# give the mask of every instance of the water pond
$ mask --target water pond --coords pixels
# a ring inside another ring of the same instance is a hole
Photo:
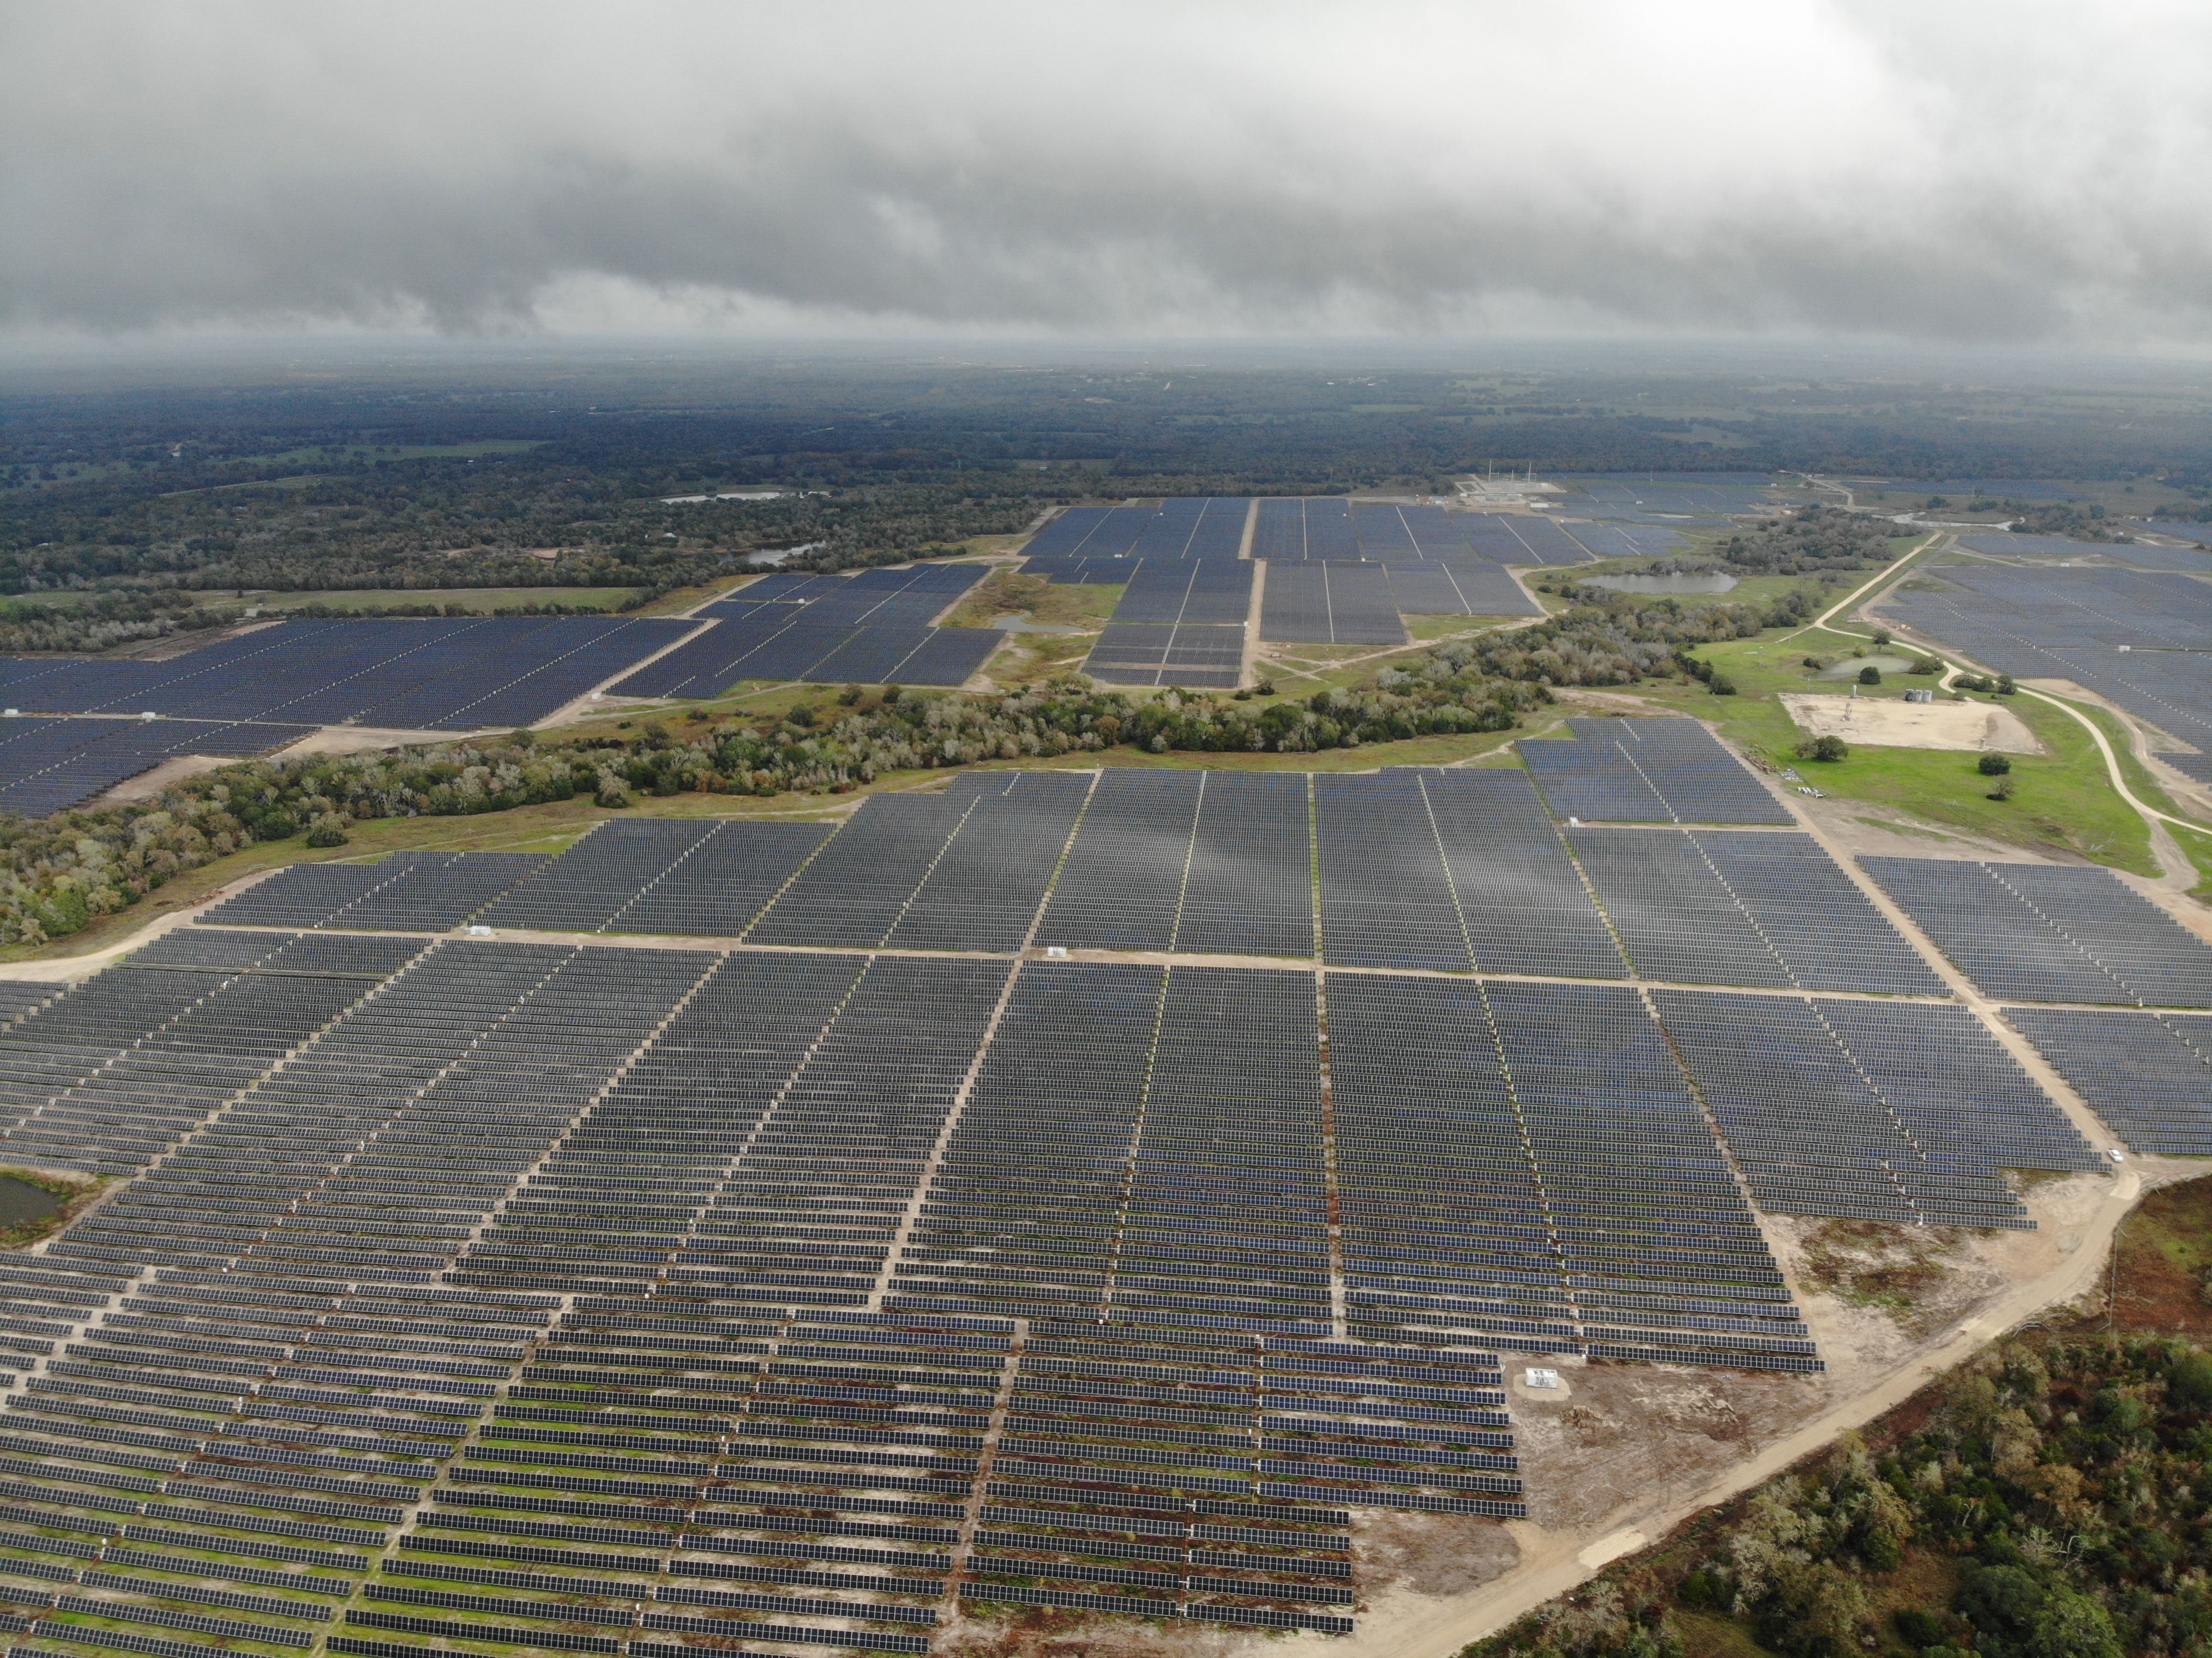
[[[1729,592],[1740,583],[1738,577],[1722,572],[1698,574],[1618,574],[1588,578],[1587,585],[1626,593],[1647,594],[1717,593]]]
[[[59,1212],[66,1205],[64,1197],[19,1179],[0,1175],[0,1227],[10,1227],[44,1218]]]

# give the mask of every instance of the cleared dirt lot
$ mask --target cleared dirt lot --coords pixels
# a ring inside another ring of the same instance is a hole
[[[2037,754],[2044,750],[2026,725],[2008,709],[1982,703],[1940,701],[1919,704],[1896,700],[1784,692],[1779,697],[1795,723],[1811,736],[1836,735],[1853,743],[1918,749]]]

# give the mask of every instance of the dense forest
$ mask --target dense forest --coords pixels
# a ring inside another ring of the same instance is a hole
[[[207,387],[18,392],[0,404],[0,595],[98,588],[147,592],[592,586],[664,591],[729,569],[755,550],[799,548],[797,567],[829,568],[928,553],[980,535],[1017,532],[1056,502],[1175,493],[1328,493],[1382,486],[1443,490],[1456,473],[1529,465],[1553,473],[1634,470],[1821,471],[1909,477],[1975,474],[2159,478],[2188,492],[2212,489],[2212,419],[2183,404],[2154,409],[2124,428],[2057,398],[2021,400],[1966,388],[1460,373],[805,363],[675,367],[584,362],[559,368],[366,372]]]
[[[1737,569],[1762,574],[1795,574],[1826,570],[1851,570],[1878,568],[1892,556],[1887,543],[1895,526],[1817,502],[1787,516],[1763,523],[1750,531],[1733,534],[1715,544],[1712,554]]]
[[[1724,1622],[1783,1658],[1903,1654],[1929,1658],[2102,1658],[2212,1653],[2212,1491],[2203,1476],[2212,1448],[2212,1354],[2183,1339],[2124,1333],[2018,1338],[2002,1343],[1865,1440],[1850,1436],[1814,1465],[1767,1484],[1718,1522],[1470,1649],[1462,1658],[1681,1658]]]

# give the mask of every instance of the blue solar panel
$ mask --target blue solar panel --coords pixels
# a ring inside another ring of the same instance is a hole
[[[0,811],[38,817],[76,805],[171,758],[188,755],[241,758],[265,753],[310,734],[310,726],[259,722],[228,723],[195,720],[30,716],[0,721]]]
[[[466,730],[540,720],[639,659],[683,636],[695,624],[675,618],[495,617],[281,623],[161,661],[0,659],[0,697],[27,710],[43,713],[154,713],[190,719],[318,725],[346,722],[373,727]]]

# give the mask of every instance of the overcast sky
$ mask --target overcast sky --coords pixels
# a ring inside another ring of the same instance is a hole
[[[240,330],[1200,336],[1736,334],[2200,349],[2212,344],[2212,4],[2204,0],[1464,0],[1452,5],[1143,4],[716,4],[84,3],[0,0],[0,326],[15,337]]]

